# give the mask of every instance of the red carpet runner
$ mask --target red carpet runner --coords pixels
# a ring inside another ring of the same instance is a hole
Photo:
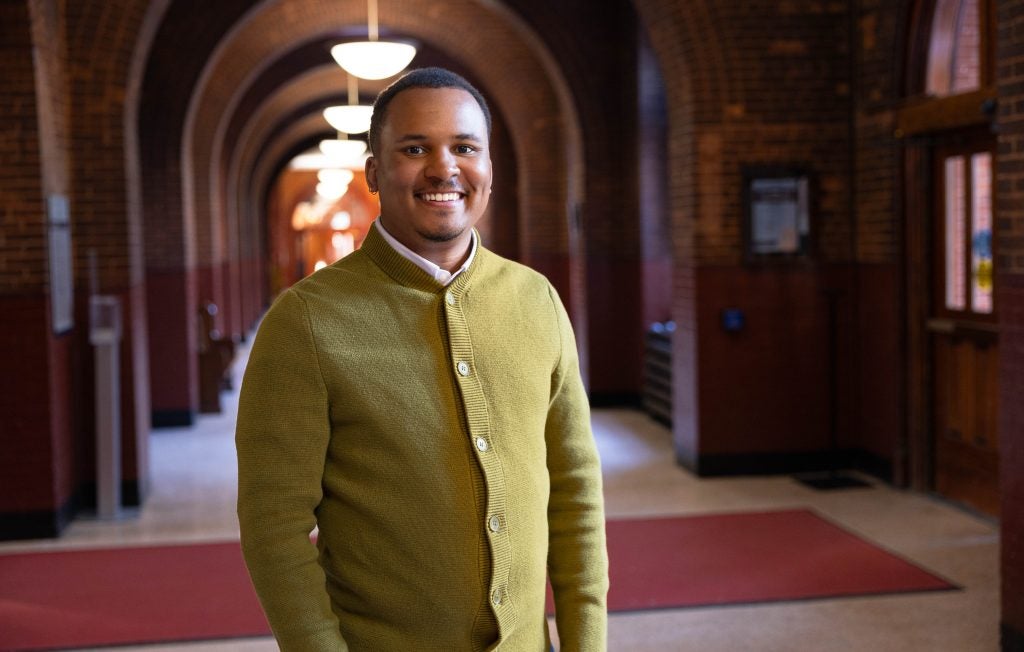
[[[946,589],[954,586],[862,540],[808,511],[792,511],[613,521],[608,523],[611,574],[610,611],[621,611]],[[30,650],[239,637],[268,634],[268,628],[249,583],[237,543],[227,543],[0,555],[0,650]]]
[[[806,510],[729,514],[672,518],[609,521],[607,528],[611,570],[610,611],[619,611],[747,603],[829,597],[950,589],[955,586],[889,553]]]

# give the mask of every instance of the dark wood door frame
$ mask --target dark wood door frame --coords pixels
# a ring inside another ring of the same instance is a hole
[[[926,323],[931,311],[931,268],[933,199],[934,191],[931,174],[933,168],[931,139],[926,137],[916,137],[906,143],[904,161],[905,216],[904,223],[905,334],[906,338],[906,416],[904,440],[899,447],[895,478],[898,485],[926,491],[931,489],[934,475],[934,451],[931,444],[932,418],[931,392],[932,366]]]
[[[996,90],[993,84],[994,37],[982,51],[982,88],[975,92],[943,98],[932,98],[924,95],[935,0],[918,0],[911,4],[907,16],[908,39],[902,84],[905,96],[903,107],[897,110],[895,135],[903,144],[902,194],[904,253],[903,259],[904,297],[904,340],[906,355],[904,386],[905,398],[905,426],[897,447],[894,464],[894,483],[922,491],[933,489],[935,457],[932,441],[933,419],[931,390],[933,375],[929,334],[925,327],[932,308],[931,275],[932,271],[934,198],[933,171],[933,149],[936,139],[946,131],[994,124]],[[991,35],[996,33],[991,0],[982,0],[980,21]]]
[[[906,348],[906,417],[904,438],[898,447],[895,478],[898,485],[925,491],[934,489],[935,457],[933,437],[934,423],[932,389],[934,385],[934,372],[931,351],[931,335],[925,326],[934,313],[933,270],[938,248],[935,242],[935,218],[937,214],[935,202],[934,159],[935,151],[940,144],[959,139],[969,140],[976,139],[979,132],[977,119],[973,116],[960,124],[967,128],[957,132],[942,131],[918,133],[904,139],[904,309]]]

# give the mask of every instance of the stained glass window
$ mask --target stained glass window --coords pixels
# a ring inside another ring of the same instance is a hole
[[[964,310],[966,306],[966,291],[964,274],[965,266],[965,250],[964,241],[966,228],[965,209],[965,160],[963,156],[955,156],[945,159],[945,306],[952,310]]]
[[[971,199],[971,302],[973,312],[991,313],[993,309],[992,300],[993,278],[992,231],[992,199],[991,195],[992,181],[992,158],[990,153],[984,152],[971,155]]]

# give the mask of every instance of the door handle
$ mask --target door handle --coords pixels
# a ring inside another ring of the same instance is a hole
[[[937,318],[933,319],[929,319],[926,323],[927,329],[932,332],[951,334],[956,331],[956,323],[950,319],[944,319]]]

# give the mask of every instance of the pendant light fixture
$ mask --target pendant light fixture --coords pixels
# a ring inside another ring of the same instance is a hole
[[[341,167],[349,167],[353,165],[361,165],[361,160],[363,155],[367,149],[367,143],[360,140],[351,140],[340,137],[336,139],[328,139],[322,140],[319,144],[319,148],[321,152],[332,160],[336,160]]]
[[[350,170],[344,169],[331,169],[322,169],[317,173],[318,183],[316,187],[316,193],[325,199],[333,201],[341,198],[347,191],[349,185],[355,176]]]
[[[363,133],[369,130],[372,107],[359,105],[330,106],[324,110],[323,114],[328,123],[336,130],[349,134]]]
[[[409,65],[416,53],[416,48],[410,44],[392,41],[379,41],[377,4],[377,0],[368,0],[368,41],[342,43],[331,48],[331,54],[340,66],[352,75],[360,78],[374,80],[387,78],[395,75]]]
[[[348,81],[348,105],[333,106],[326,108],[323,112],[324,117],[335,130],[349,134],[365,133],[369,130],[372,111],[372,106],[362,105],[357,104],[358,98],[357,79],[349,74]]]

